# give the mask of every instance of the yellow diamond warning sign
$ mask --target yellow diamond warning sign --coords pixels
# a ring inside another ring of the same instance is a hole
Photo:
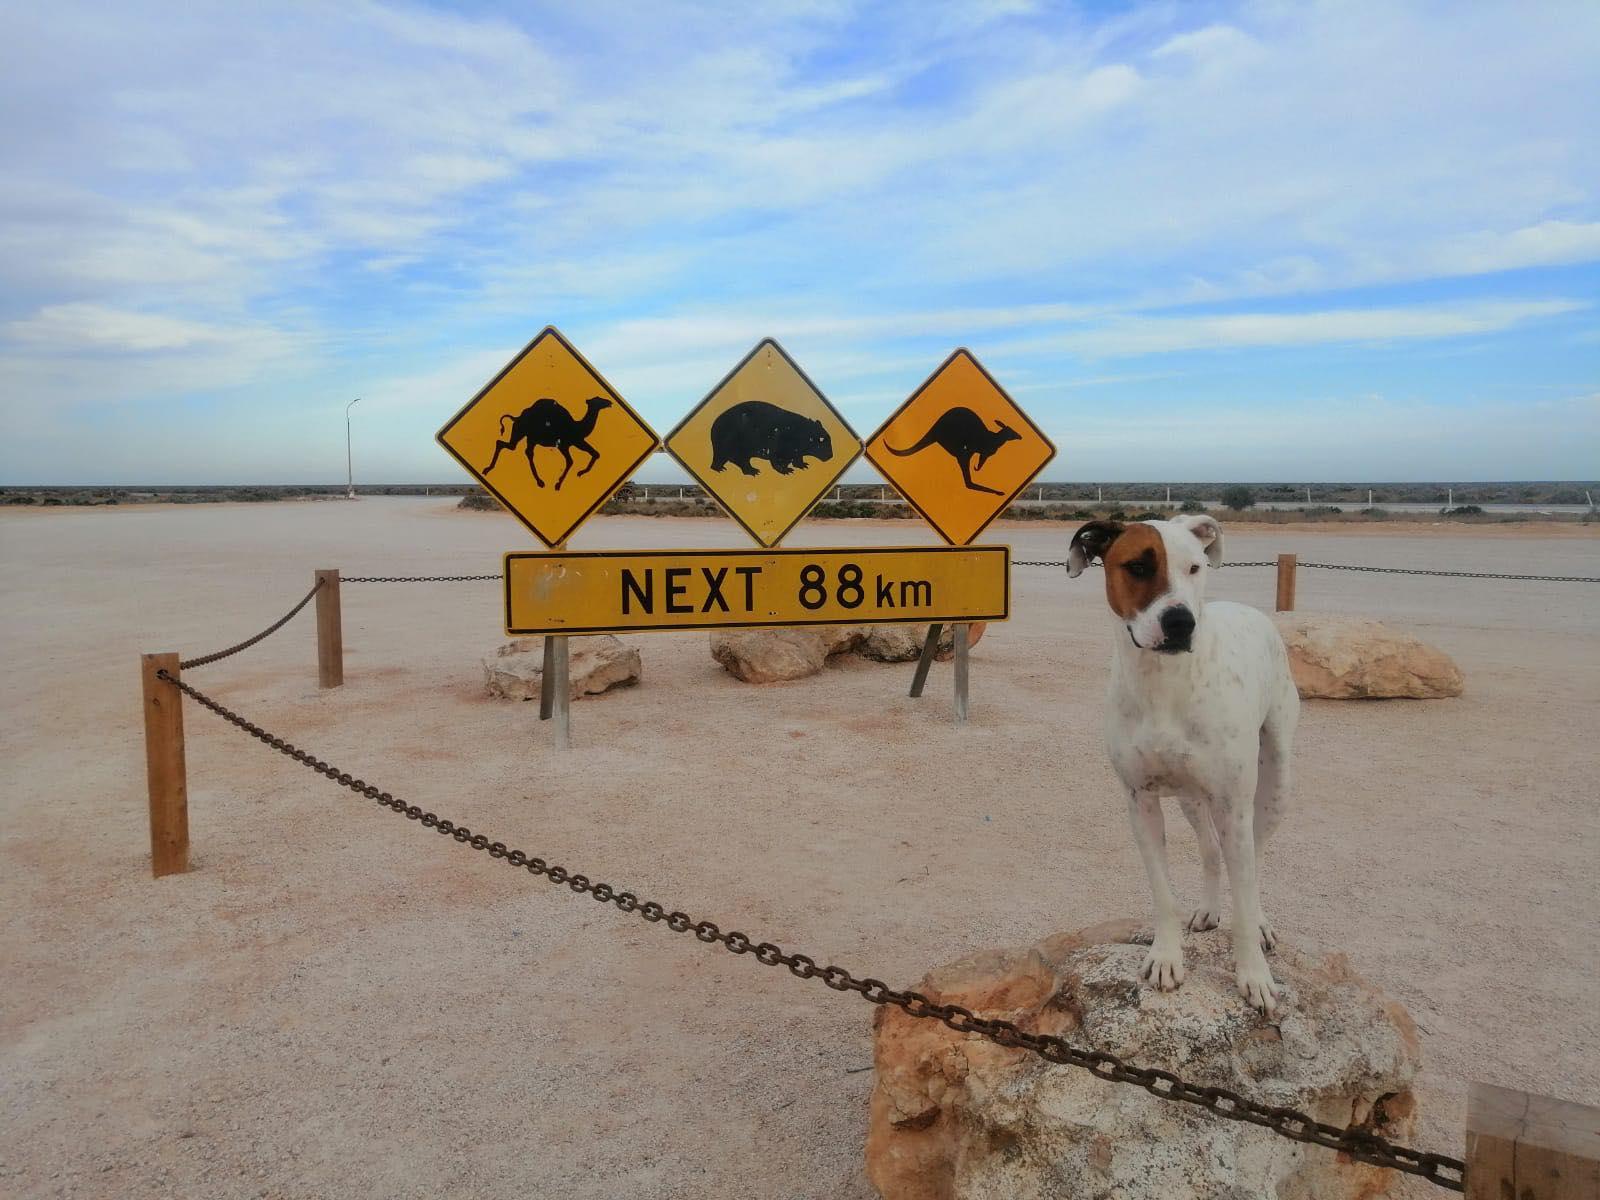
[[[1000,514],[1054,455],[1055,447],[967,350],[957,349],[867,441],[865,456],[945,540],[953,545],[967,545]]]
[[[660,445],[657,436],[554,327],[547,327],[437,433],[438,442],[475,478],[549,547],[563,543],[632,473]]]
[[[861,453],[861,441],[813,383],[773,339],[758,344],[666,438],[666,448],[757,542],[768,548],[777,544]]]

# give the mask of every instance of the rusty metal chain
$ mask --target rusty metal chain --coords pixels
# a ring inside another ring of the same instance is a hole
[[[735,955],[749,954],[766,966],[782,966],[799,979],[819,979],[832,990],[857,993],[872,1004],[897,1007],[913,1018],[935,1020],[958,1032],[974,1034],[1003,1046],[1027,1050],[1050,1062],[1085,1069],[1104,1081],[1133,1084],[1161,1099],[1200,1107],[1222,1118],[1260,1126],[1291,1140],[1330,1148],[1359,1161],[1421,1177],[1447,1190],[1465,1192],[1465,1163],[1460,1160],[1397,1145],[1363,1128],[1326,1125],[1295,1109],[1262,1104],[1229,1089],[1191,1084],[1165,1070],[1132,1066],[1109,1052],[1082,1049],[1058,1036],[1028,1032],[1008,1020],[983,1017],[962,1006],[941,1003],[920,992],[894,990],[878,978],[861,978],[839,965],[819,966],[815,959],[735,931],[724,931],[715,923],[674,910],[515,849],[402,800],[277,737],[164,670],[158,676],[242,731],[342,786],[420,824],[504,862],[581,893],[679,933],[692,932],[701,943],[718,944]]]
[[[1300,561],[1296,564],[1301,568],[1440,577],[1547,582],[1600,583],[1600,577],[1554,576],[1502,573],[1491,573],[1319,563]],[[1013,560],[1011,565],[1021,567],[1065,567],[1069,564],[1063,560]],[[1224,562],[1219,566],[1238,568],[1263,568],[1277,566],[1276,560],[1262,561],[1240,561]]]
[[[306,605],[323,585],[323,580],[319,578],[310,591],[280,619],[257,634],[241,642],[217,652],[187,660],[180,661],[180,669],[187,670],[207,665],[239,653],[260,642],[282,627]]]
[[[410,583],[433,582],[456,582],[500,580],[504,577],[500,574],[485,574],[479,575],[399,576],[343,577],[341,583]]]
[[[1441,577],[1548,582],[1600,583],[1600,577],[1556,576],[1504,573],[1489,573],[1443,570],[1400,568],[1356,565],[1318,563],[1300,561],[1297,566],[1304,568]]]
[[[1065,568],[1070,565],[1066,560],[1013,560],[1010,565],[1021,567],[1038,567]],[[1219,566],[1228,567],[1269,567],[1276,566],[1276,561],[1263,561],[1261,562],[1224,562]],[[1090,565],[1101,566],[1100,562],[1095,562]]]

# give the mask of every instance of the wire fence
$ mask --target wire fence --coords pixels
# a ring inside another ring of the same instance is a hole
[[[1060,1036],[1031,1032],[1005,1019],[984,1017],[960,1005],[942,1003],[918,991],[892,989],[879,978],[859,976],[838,965],[820,966],[813,956],[788,952],[776,945],[686,914],[531,855],[412,804],[293,745],[164,670],[157,675],[202,706],[262,743],[355,793],[473,849],[535,875],[677,933],[692,932],[702,943],[719,945],[734,955],[751,955],[764,966],[782,966],[800,980],[818,979],[835,992],[855,992],[871,1004],[896,1007],[913,1018],[938,1022],[959,1033],[974,1034],[1002,1046],[1027,1050],[1050,1062],[1086,1070],[1104,1081],[1138,1086],[1160,1100],[1199,1107],[1223,1119],[1256,1125],[1293,1141],[1325,1147],[1366,1163],[1420,1177],[1446,1190],[1465,1192],[1466,1164],[1462,1160],[1396,1144],[1359,1125],[1341,1127],[1318,1121],[1297,1109],[1260,1103],[1230,1089],[1189,1083],[1171,1071],[1135,1066],[1108,1052],[1081,1047]]]

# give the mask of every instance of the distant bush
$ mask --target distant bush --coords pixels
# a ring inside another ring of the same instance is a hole
[[[1155,511],[1144,511],[1134,515],[1131,519],[1135,521],[1141,521],[1163,520],[1167,516],[1164,513]]]
[[[1389,519],[1391,515],[1389,511],[1379,507],[1369,507],[1360,510],[1360,514],[1364,517],[1373,520],[1385,520]]]
[[[1178,511],[1182,513],[1204,513],[1206,510],[1204,503],[1194,499],[1189,499],[1182,502],[1179,507]]]
[[[1252,489],[1241,485],[1234,485],[1224,489],[1221,494],[1221,500],[1226,507],[1234,511],[1244,511],[1256,505],[1256,496]]]
[[[1310,506],[1302,506],[1298,511],[1312,517],[1340,514],[1344,511],[1341,507],[1332,505],[1314,505]]]
[[[1474,504],[1468,504],[1449,508],[1441,509],[1441,515],[1449,517],[1457,516],[1480,515],[1485,511],[1481,506]]]

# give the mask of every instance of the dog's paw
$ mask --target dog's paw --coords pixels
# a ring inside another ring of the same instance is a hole
[[[1275,951],[1278,941],[1277,935],[1271,924],[1264,920],[1259,925],[1259,939],[1262,950],[1266,953],[1271,953]]]
[[[1144,961],[1141,970],[1141,977],[1161,991],[1175,990],[1183,983],[1185,976],[1181,948],[1168,948],[1155,945]]]
[[[1191,932],[1201,932],[1215,929],[1220,925],[1221,915],[1219,907],[1203,906],[1194,910],[1187,923],[1186,929]]]
[[[1251,1006],[1270,1016],[1275,1014],[1278,988],[1265,961],[1252,964],[1238,963],[1236,974],[1237,985],[1241,994]]]

